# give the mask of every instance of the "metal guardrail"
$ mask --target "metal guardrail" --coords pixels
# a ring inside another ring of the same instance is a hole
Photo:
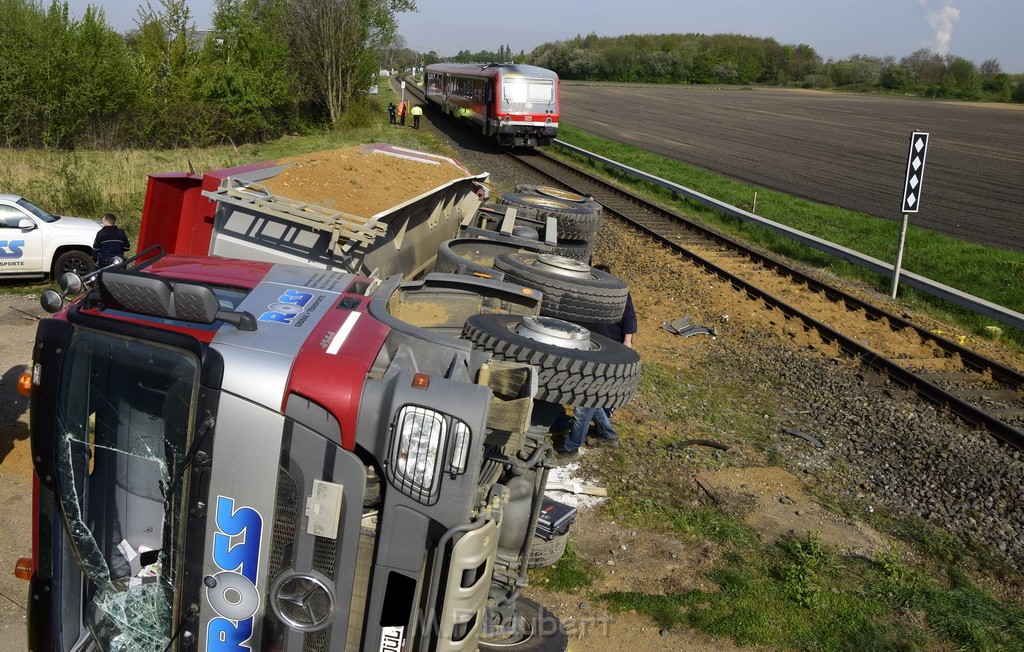
[[[628,175],[662,187],[728,215],[763,227],[814,249],[837,257],[856,265],[891,278],[894,272],[894,265],[735,207],[691,189],[657,177],[557,139],[553,144],[569,151],[586,157]],[[996,304],[911,272],[901,269],[900,278],[902,284],[988,317],[1024,332],[1024,314]]]

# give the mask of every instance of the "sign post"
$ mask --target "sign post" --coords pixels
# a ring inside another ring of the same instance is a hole
[[[919,209],[929,133],[915,131],[911,136],[902,207],[903,219],[899,238],[897,256],[894,268],[891,292],[891,297],[896,299],[909,217],[909,213],[916,213]]]
[[[404,101],[405,95],[406,82],[403,79],[400,84],[401,91],[401,101]]]

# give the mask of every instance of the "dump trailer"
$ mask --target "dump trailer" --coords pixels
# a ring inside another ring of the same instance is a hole
[[[158,174],[149,179],[138,255],[83,277],[69,273],[42,301],[55,316],[41,321],[25,386],[30,393],[31,443],[35,466],[33,554],[18,567],[30,579],[29,650],[382,650],[566,649],[566,633],[555,617],[522,595],[552,455],[544,434],[564,403],[613,405],[627,401],[640,367],[634,353],[569,322],[542,315],[542,292],[492,277],[431,271],[439,244],[454,239],[479,210],[481,176],[468,173],[367,217],[273,193],[269,188],[288,169],[273,163],[203,173]],[[398,155],[431,160],[428,154],[403,151]]]

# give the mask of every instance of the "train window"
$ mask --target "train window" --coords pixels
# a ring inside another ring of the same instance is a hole
[[[553,85],[550,81],[518,79],[514,80],[506,80],[502,86],[502,93],[505,103],[512,104],[532,103],[537,104],[550,104],[553,100]]]

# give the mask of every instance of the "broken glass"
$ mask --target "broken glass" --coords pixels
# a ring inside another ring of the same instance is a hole
[[[174,480],[183,470],[198,384],[198,361],[187,351],[81,329],[72,336],[63,365],[58,402],[55,459],[58,495],[64,523],[77,563],[86,581],[82,623],[103,650],[157,650],[165,648],[172,635],[174,595],[182,529],[182,493],[188,486]]]

